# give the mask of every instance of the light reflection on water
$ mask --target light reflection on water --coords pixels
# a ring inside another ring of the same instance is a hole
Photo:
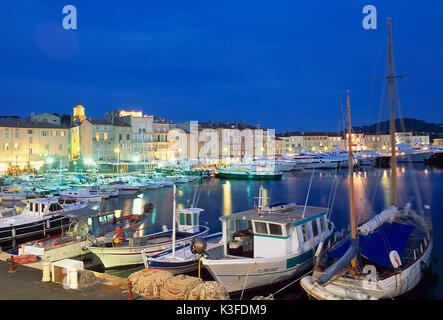
[[[261,184],[266,190],[264,195],[271,198],[270,202],[277,202],[284,201],[304,204],[306,198],[312,171],[285,173],[281,180],[272,181],[209,179],[204,179],[198,185],[196,206],[206,210],[201,216],[201,220],[207,221],[212,232],[222,231],[219,217],[225,215],[253,208]],[[435,252],[441,252],[439,244],[443,244],[439,231],[436,227],[443,218],[439,214],[443,209],[443,198],[438,196],[443,187],[443,170],[416,164],[413,169],[402,167],[397,170],[397,196],[399,204],[404,204],[408,201],[412,201],[414,207],[416,200],[411,181],[411,176],[416,176],[417,181],[423,203],[431,205],[431,210],[434,216],[435,238]],[[355,172],[354,176],[356,215],[357,221],[363,222],[369,218],[374,212],[378,213],[390,205],[391,197],[390,169],[369,169],[362,172]],[[338,179],[337,193],[333,207],[332,219],[339,230],[348,228],[349,214],[349,183],[347,170],[338,171],[332,170],[315,170],[308,205],[327,207],[330,198],[334,181]],[[154,203],[155,210],[145,221],[145,227],[150,231],[160,231],[162,225],[172,226],[172,188],[164,188],[155,190],[147,190],[141,198],[123,200],[116,198],[106,202],[110,209],[114,210],[123,207],[122,215],[142,213],[144,203]],[[191,183],[178,185],[177,190],[177,208],[188,207],[192,201],[195,186]],[[429,285],[423,289],[426,293],[420,291],[420,295],[433,296],[443,298],[443,289],[434,285],[432,293]],[[433,272],[443,270],[442,265],[438,263],[433,266]],[[291,290],[284,292],[282,299],[291,297]]]
[[[236,212],[253,208],[261,184],[266,189],[265,196],[271,198],[270,202],[295,202],[304,205],[307,194],[312,171],[284,173],[282,180],[272,181],[209,179],[203,179],[198,185],[196,196],[197,201],[196,206],[205,209],[201,216],[201,220],[206,221],[213,232],[222,231],[219,217]],[[443,199],[442,195],[443,185],[443,170],[415,164],[413,170],[406,166],[399,167],[397,171],[397,197],[399,205],[411,200],[414,207],[418,199],[414,192],[414,183],[411,177],[415,175],[417,184],[423,204],[430,204],[434,227],[434,252],[442,258],[443,237],[438,227],[443,223]],[[147,234],[161,230],[163,225],[170,227],[172,223],[172,188],[162,188],[155,190],[148,190],[135,197],[126,197],[112,198],[103,202],[103,211],[115,211],[117,215],[141,214],[146,203],[154,203],[154,210],[146,218],[140,228],[145,228],[137,234]],[[391,204],[391,170],[378,168],[354,173],[355,199],[357,221],[362,222],[370,217],[373,212],[378,213]],[[337,190],[331,217],[338,229],[348,228],[349,216],[349,182],[347,169],[339,172],[335,170],[315,170],[308,202],[308,205],[327,207],[334,183],[338,182]],[[425,282],[412,294],[412,298],[443,298],[443,286],[437,283],[433,274],[429,283]],[[191,204],[195,190],[193,182],[177,185],[177,209],[187,207]],[[297,284],[282,293],[279,299],[291,298],[299,295],[299,285]],[[121,271],[106,271],[122,276],[127,276],[140,268]],[[439,274],[443,271],[443,264],[438,262],[433,265],[433,272]]]

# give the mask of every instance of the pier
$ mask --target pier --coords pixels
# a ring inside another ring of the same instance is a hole
[[[33,300],[37,299],[42,300],[128,300],[128,294],[123,292],[126,283],[125,279],[101,273],[95,272],[94,273],[100,283],[90,287],[78,290],[66,289],[61,284],[52,282],[42,282],[42,273],[43,267],[41,261],[27,264],[14,264],[14,272],[9,272],[11,263],[6,261],[12,256],[4,252],[0,253],[0,281],[4,289],[0,294],[0,299],[5,300]]]

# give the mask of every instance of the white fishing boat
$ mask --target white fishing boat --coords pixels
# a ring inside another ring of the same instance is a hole
[[[27,204],[21,213],[13,216],[3,217],[0,221],[0,245],[4,247],[14,247],[28,238],[32,238],[56,234],[62,232],[67,229],[70,223],[70,218],[66,216],[66,212],[73,213],[86,207],[88,203],[78,202],[70,204],[60,204],[56,198],[38,198],[36,199],[21,200]]]
[[[44,261],[52,262],[65,259],[77,258],[86,255],[90,253],[89,246],[94,243],[112,243],[116,234],[115,226],[129,218],[128,216],[116,218],[114,212],[99,212],[85,207],[81,212],[81,216],[78,212],[74,215],[67,214],[72,220],[68,231],[62,234],[26,243],[19,245],[19,255],[24,255],[33,254],[38,256]],[[141,223],[142,219],[136,219],[137,226]]]
[[[209,255],[201,258],[201,263],[210,273],[215,280],[224,285],[229,293],[239,292],[245,290],[256,288],[276,283],[302,274],[311,268],[314,252],[319,244],[333,236],[334,230],[334,224],[330,222],[327,216],[329,210],[325,208],[299,205],[294,206],[289,210],[274,212],[264,211],[263,192],[261,187],[258,210],[249,210],[221,217],[223,237],[221,241],[223,245]]]
[[[420,208],[413,210],[409,202],[403,207],[397,206],[396,183],[396,162],[394,108],[393,96],[391,93],[391,161],[392,205],[360,226],[356,226],[353,177],[353,165],[349,168],[351,220],[351,231],[326,249],[319,257],[312,276],[303,277],[300,282],[303,289],[314,299],[329,300],[354,299],[365,300],[394,298],[411,290],[419,283],[431,262],[431,254],[433,246],[433,234],[430,214]],[[388,17],[390,65],[389,84],[393,93],[394,78],[391,45],[391,21]],[[351,136],[349,91],[347,95],[348,115],[348,132]],[[349,140],[349,149],[350,163],[352,163],[352,146]]]
[[[102,201],[103,197],[103,195],[99,192],[89,191],[91,190],[85,189],[71,189],[69,190],[61,191],[60,196],[63,198],[79,200],[84,201],[97,202]]]
[[[164,231],[141,236],[136,236],[124,239],[111,245],[107,244],[93,244],[89,248],[101,261],[105,268],[113,268],[126,266],[143,264],[143,260],[142,251],[149,255],[158,252],[171,248],[174,241],[176,246],[181,246],[190,242],[193,238],[205,236],[209,232],[209,228],[199,224],[200,218],[200,213],[204,210],[197,208],[186,208],[178,211],[178,228],[174,238],[175,226],[171,229]],[[175,201],[175,189],[174,191],[174,203]]]
[[[168,249],[161,252],[150,255],[147,250],[143,250],[142,253],[144,264],[146,269],[162,270],[170,272],[175,275],[191,272],[198,269],[199,259],[204,255],[211,256],[216,251],[223,247],[223,243],[221,241],[223,233],[219,232],[218,233],[210,234],[200,238],[195,238],[189,243],[184,244],[180,247],[174,247],[177,249]],[[201,245],[202,251],[200,252],[195,247]]]

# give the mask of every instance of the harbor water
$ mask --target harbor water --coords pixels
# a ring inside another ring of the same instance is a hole
[[[293,202],[315,206],[327,207],[331,209],[331,217],[338,230],[347,229],[349,224],[349,182],[347,169],[340,170],[310,170],[284,173],[281,180],[272,181],[223,179],[209,178],[197,182],[177,185],[177,207],[182,208],[189,206],[195,197],[195,206],[206,210],[201,216],[201,220],[208,224],[212,232],[222,231],[219,217],[225,215],[253,208],[261,185],[265,187],[265,196],[272,202]],[[399,206],[411,201],[413,208],[419,202],[430,205],[434,229],[434,255],[432,267],[418,287],[401,299],[443,299],[443,285],[439,280],[439,275],[443,273],[443,264],[438,257],[443,257],[443,234],[438,227],[443,224],[443,192],[443,170],[420,164],[398,166],[397,171],[397,197]],[[134,197],[126,197],[112,198],[104,202],[104,210],[116,211],[117,215],[140,214],[146,203],[154,203],[154,209],[140,227],[145,229],[139,233],[148,233],[161,230],[163,225],[170,227],[172,223],[172,187],[153,190],[148,190]],[[389,206],[391,202],[391,190],[390,169],[376,168],[369,168],[354,172],[357,222],[365,220]],[[291,280],[262,290],[244,295],[243,299],[259,295],[267,295],[277,292],[275,299],[307,298],[298,283],[291,284]],[[107,273],[125,277],[142,267],[119,270],[108,270]]]
[[[194,182],[177,184],[176,200],[178,209],[189,207],[194,200],[195,206],[205,210],[200,217],[201,223],[209,225],[211,233],[222,231],[219,217],[252,208],[256,205],[260,186],[265,187],[264,196],[269,203],[282,202],[294,202],[298,204],[325,207],[331,209],[331,219],[338,230],[348,229],[349,225],[349,189],[348,168],[337,170],[309,170],[288,172],[284,173],[281,180],[244,180],[209,178],[199,179]],[[443,224],[443,169],[421,164],[401,165],[397,168],[397,201],[400,206],[410,202],[415,209],[418,202],[430,206],[434,230],[434,242],[432,266],[419,285],[401,299],[443,299],[443,283],[438,279],[443,272],[443,233],[439,227]],[[117,217],[142,213],[146,204],[152,203],[155,209],[146,218],[136,231],[138,235],[161,231],[165,227],[172,227],[172,187],[164,187],[159,189],[147,190],[134,196],[122,196],[105,200],[99,205],[90,204],[91,208],[106,211],[114,211]],[[354,181],[357,222],[363,222],[391,204],[391,186],[390,169],[368,167],[354,172]],[[236,298],[249,299],[257,295],[266,296],[273,294],[275,299],[308,299],[296,278],[288,281],[250,292]],[[89,261],[93,269],[126,278],[132,273],[143,268],[144,266],[102,271],[95,261]],[[205,280],[212,280],[208,272],[203,270],[202,275]]]

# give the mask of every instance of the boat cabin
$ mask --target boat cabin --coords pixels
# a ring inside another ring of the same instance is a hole
[[[226,216],[221,217],[222,225],[223,238],[225,244],[224,255],[232,257],[267,258],[284,256],[289,254],[311,250],[324,240],[326,234],[330,233],[333,226],[327,218],[328,208],[295,205],[289,211],[279,212],[261,212],[254,210],[249,210]]]
[[[199,232],[200,228],[199,225],[199,219],[200,213],[205,210],[204,209],[198,208],[187,208],[183,209],[177,210],[178,222],[178,231],[180,232],[195,233]]]
[[[63,207],[60,205],[56,199],[39,198],[35,199],[22,200],[26,205],[21,214],[31,216],[37,217],[45,215],[59,213],[64,211]]]

